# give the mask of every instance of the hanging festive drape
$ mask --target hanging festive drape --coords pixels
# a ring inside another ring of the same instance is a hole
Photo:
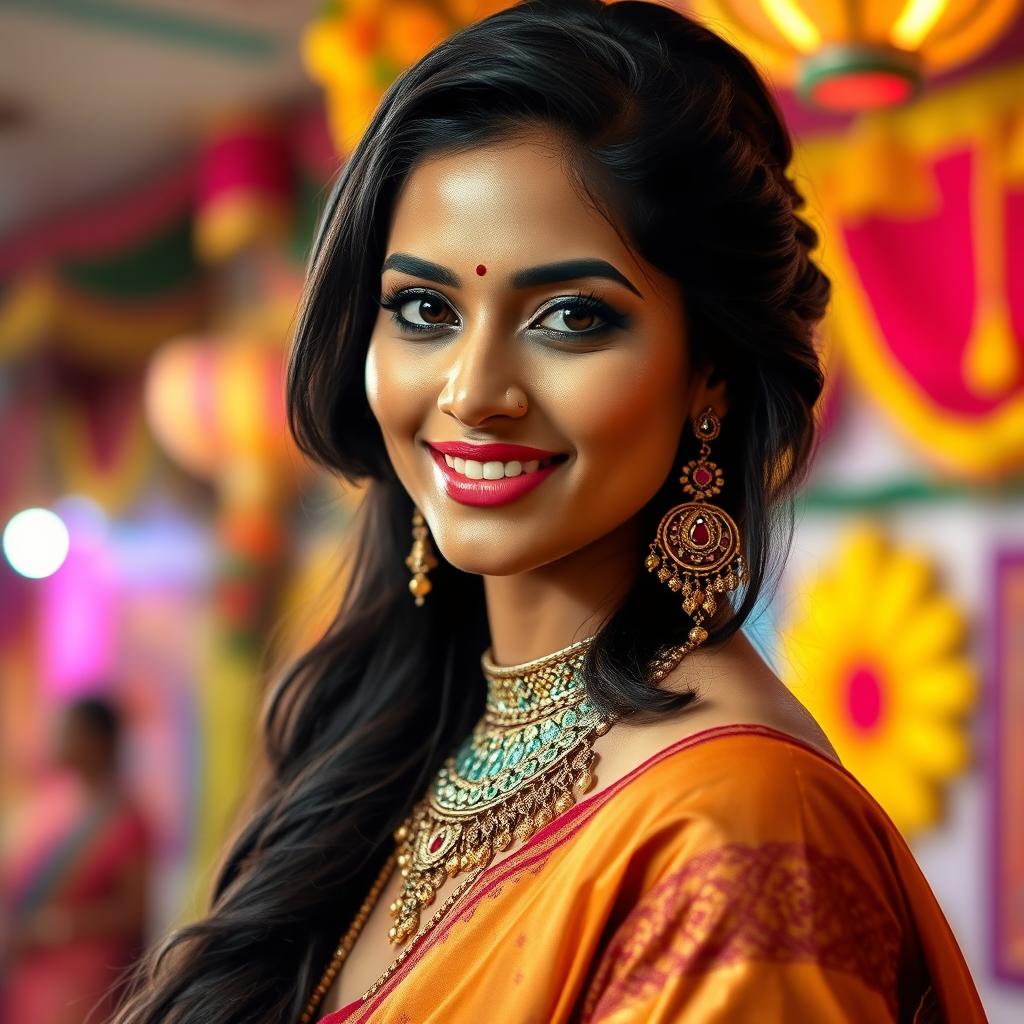
[[[998,478],[1024,468],[1024,104],[1024,65],[1014,65],[932,94],[912,107],[865,116],[844,134],[803,140],[797,153],[797,171],[808,189],[826,241],[817,255],[835,283],[828,328],[838,347],[839,360],[859,386],[936,467],[952,476],[974,480]]]

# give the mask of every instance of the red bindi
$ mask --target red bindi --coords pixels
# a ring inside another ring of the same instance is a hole
[[[476,271],[477,275],[482,276],[486,273],[486,268],[482,263],[476,267]]]

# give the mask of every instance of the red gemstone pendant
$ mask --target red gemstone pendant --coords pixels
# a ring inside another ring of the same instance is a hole
[[[712,476],[709,470],[704,467],[700,467],[695,470],[693,476],[694,480],[699,486],[703,487],[711,481]]]
[[[429,848],[429,852],[434,853],[441,847],[444,837],[444,832],[439,832],[432,841]]]
[[[710,531],[706,522],[702,519],[698,519],[691,529],[690,534],[691,543],[699,547],[705,547],[710,541]]]

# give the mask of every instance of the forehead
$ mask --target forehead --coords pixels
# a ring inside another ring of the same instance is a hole
[[[530,136],[461,152],[428,157],[413,167],[399,192],[393,213],[388,248],[435,258],[441,256],[481,263],[508,261],[517,265],[568,256],[602,256],[621,266],[637,267],[634,258],[615,229],[571,179],[560,144],[552,137]]]

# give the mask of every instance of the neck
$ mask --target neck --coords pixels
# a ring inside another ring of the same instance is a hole
[[[635,520],[630,520],[618,529],[581,549],[553,562],[521,573],[504,576],[484,576],[484,584],[491,637],[491,657],[498,665],[512,665],[544,656],[595,633],[621,603],[639,572],[643,571],[644,546]]]

